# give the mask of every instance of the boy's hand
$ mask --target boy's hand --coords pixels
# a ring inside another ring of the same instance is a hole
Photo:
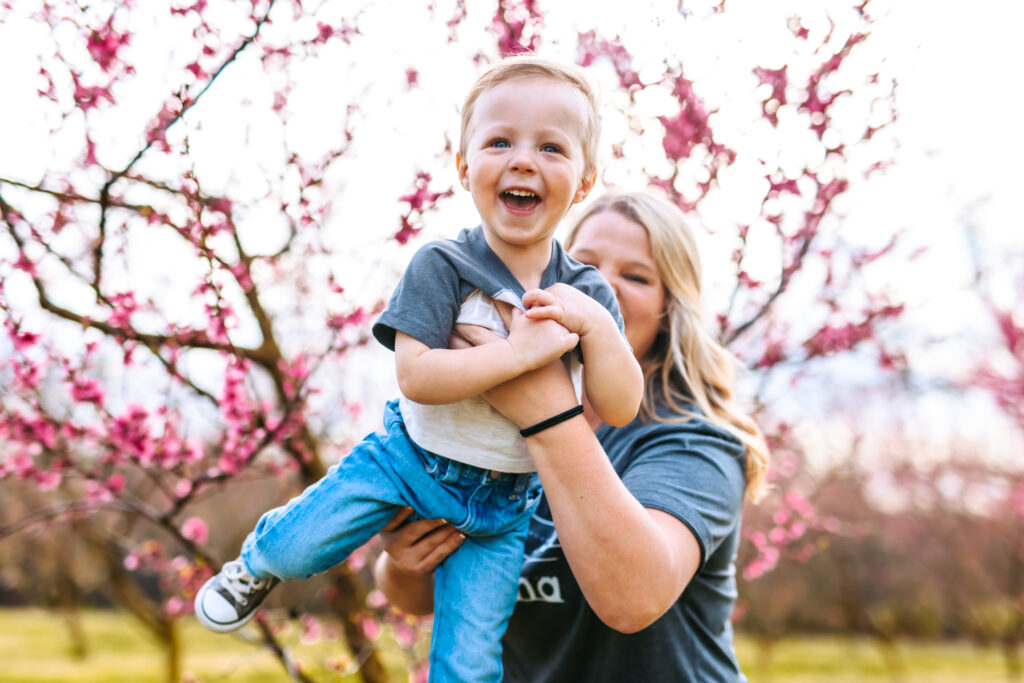
[[[593,299],[574,287],[563,283],[557,283],[543,290],[537,289],[527,291],[523,297],[523,303],[527,308],[526,317],[532,320],[548,319],[560,323],[567,329],[583,337],[593,329],[599,316],[608,315],[606,309]]]
[[[524,372],[544,366],[576,347],[579,342],[579,335],[552,319],[528,319],[525,314],[517,309],[512,309],[511,317],[508,325],[509,335],[506,341],[511,347]]]

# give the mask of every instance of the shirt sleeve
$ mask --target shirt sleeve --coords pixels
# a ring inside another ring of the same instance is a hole
[[[745,491],[744,448],[737,439],[698,418],[686,424],[657,424],[652,436],[635,442],[633,456],[621,475],[624,484],[644,507],[661,510],[676,517],[694,533],[701,550],[701,567],[729,534],[733,531],[739,517]]]
[[[372,331],[376,339],[390,350],[394,350],[396,332],[400,331],[420,341],[431,348],[447,348],[460,305],[460,279],[454,266],[445,252],[433,242],[420,248],[414,255],[391,297],[384,312],[373,326]]]

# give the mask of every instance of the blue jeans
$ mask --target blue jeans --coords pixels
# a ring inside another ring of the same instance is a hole
[[[323,477],[285,505],[266,512],[243,544],[241,556],[251,575],[285,579],[308,578],[345,560],[351,552],[365,543],[393,517],[399,506],[410,506],[423,519],[445,518],[468,537],[435,571],[434,620],[430,656],[430,680],[444,682],[501,681],[501,642],[516,600],[528,524],[541,494],[536,474],[495,473],[435,455],[416,446],[407,435],[396,400],[387,404],[384,418],[386,434],[370,434]]]

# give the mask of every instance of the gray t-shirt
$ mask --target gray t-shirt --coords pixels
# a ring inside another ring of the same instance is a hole
[[[644,507],[662,510],[680,519],[696,536],[702,555],[700,568],[679,599],[657,622],[636,634],[622,634],[604,625],[586,602],[562,552],[545,499],[531,521],[517,604],[503,641],[504,681],[519,683],[617,683],[663,681],[678,683],[739,683],[747,680],[740,670],[734,654],[730,616],[736,597],[734,558],[740,538],[740,514],[745,488],[745,450],[737,438],[700,418],[683,423],[644,422],[639,418],[619,429],[603,426],[596,434],[625,485]]]
[[[383,344],[393,351],[396,330],[420,340],[430,348],[447,348],[455,322],[469,322],[491,326],[500,334],[506,333],[496,314],[488,311],[492,301],[504,301],[522,309],[523,287],[487,244],[480,226],[461,231],[455,239],[435,241],[421,247],[413,257],[385,310],[373,327],[373,334]],[[440,455],[481,468],[516,473],[532,472],[534,467],[516,425],[506,419],[478,395],[455,403],[439,405],[422,405],[401,397],[400,404],[407,430],[417,445]],[[552,240],[552,254],[541,280],[541,289],[559,282],[571,285],[593,298],[610,311],[621,331],[623,326],[614,292],[596,269],[580,264],[568,256],[557,241]],[[568,357],[568,364],[579,394],[581,373],[578,361]]]

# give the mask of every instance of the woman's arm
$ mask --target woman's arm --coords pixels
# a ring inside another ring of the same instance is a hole
[[[676,601],[698,568],[700,553],[695,536],[680,520],[662,511],[644,508],[623,485],[585,419],[574,418],[526,439],[539,473],[563,550],[587,601],[607,626],[626,633],[638,631],[653,623]],[[457,545],[451,547],[453,528],[442,524],[435,533],[447,534],[443,539],[422,537],[417,529],[385,538],[386,548],[374,569],[378,585],[397,607],[416,613],[425,613],[432,609],[433,586],[432,571]],[[497,386],[483,396],[520,426],[530,426],[575,405],[575,394],[564,366],[558,361]],[[486,341],[486,334],[474,343]]]
[[[585,419],[574,418],[527,438],[528,447],[536,465],[563,551],[583,594],[596,614],[611,628],[628,633],[639,631],[654,622],[676,601],[698,568],[701,553],[695,536],[681,521],[669,514],[643,507],[622,483]],[[571,384],[561,364],[553,364],[500,385],[485,393],[485,398],[514,422],[525,427],[566,410],[575,403]]]

